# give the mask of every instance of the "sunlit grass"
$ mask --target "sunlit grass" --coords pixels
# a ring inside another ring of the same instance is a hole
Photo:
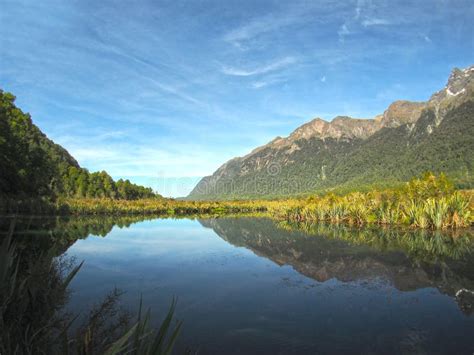
[[[28,214],[38,206],[38,213],[74,215],[141,215],[175,217],[197,215],[219,216],[223,215],[264,213],[274,218],[299,222],[319,222],[339,224],[343,223],[359,226],[371,224],[386,225],[405,225],[413,228],[430,229],[463,228],[471,225],[473,216],[472,191],[456,191],[443,175],[438,177],[427,173],[423,178],[410,180],[403,188],[380,191],[376,190],[364,193],[354,192],[344,195],[327,194],[322,196],[314,196],[307,198],[293,198],[274,200],[191,201],[167,199],[119,200],[113,199],[67,199],[56,201],[54,206],[33,203],[29,205],[22,202],[6,208],[10,213],[21,212],[25,207]]]

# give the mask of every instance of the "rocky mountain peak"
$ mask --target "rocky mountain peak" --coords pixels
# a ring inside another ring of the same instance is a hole
[[[301,139],[319,138],[323,139],[330,138],[336,139],[347,138],[366,138],[377,130],[377,124],[374,120],[353,118],[346,116],[338,116],[329,122],[319,118],[314,119],[296,129],[288,138],[289,140],[294,141]]]
[[[462,70],[457,68],[453,69],[448,81],[447,85],[445,89],[447,95],[452,96],[457,96],[464,93],[466,91],[466,87],[470,81],[474,78],[474,66],[472,66]]]
[[[291,133],[290,137],[288,138],[294,141],[300,139],[308,139],[314,136],[322,136],[329,123],[321,118],[316,118],[304,124]]]
[[[380,119],[380,123],[382,127],[397,127],[404,124],[416,122],[420,116],[422,111],[426,107],[426,103],[422,102],[415,102],[403,100],[399,100],[394,102],[389,106]]]
[[[452,71],[445,88],[433,94],[428,102],[427,106],[433,109],[436,117],[435,124],[439,125],[448,111],[457,107],[469,100],[472,100],[474,93],[474,65],[464,69],[460,69],[456,68]]]
[[[456,68],[452,71],[445,88],[433,94],[429,101],[429,104],[438,108],[444,104],[444,103],[449,104],[455,101],[461,101],[470,93],[474,90],[474,65],[464,69],[460,69]]]

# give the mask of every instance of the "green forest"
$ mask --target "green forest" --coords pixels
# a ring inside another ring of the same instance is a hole
[[[53,199],[59,197],[92,198],[106,198],[132,200],[144,198],[157,198],[162,197],[154,193],[152,189],[134,184],[127,180],[114,181],[112,177],[104,171],[91,173],[86,169],[81,167],[75,159],[63,148],[49,139],[33,122],[29,114],[25,113],[15,105],[15,96],[0,89],[0,196],[11,198],[26,198],[39,197]]]

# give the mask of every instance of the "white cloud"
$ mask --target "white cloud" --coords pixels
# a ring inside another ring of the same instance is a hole
[[[257,89],[265,87],[271,84],[271,82],[267,81],[258,81],[256,82],[255,82],[251,84],[253,88]]]
[[[297,62],[296,58],[292,57],[286,57],[273,62],[259,67],[255,67],[252,69],[244,69],[225,66],[222,69],[222,73],[233,76],[251,76],[256,75],[263,74],[281,69],[286,67]]]

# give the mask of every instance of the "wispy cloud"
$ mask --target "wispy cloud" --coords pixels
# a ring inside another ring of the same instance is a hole
[[[256,81],[251,83],[252,88],[257,89],[259,89],[277,84],[281,84],[286,82],[287,78],[283,76],[279,75],[275,75],[277,76],[270,76],[261,80]]]
[[[259,35],[273,31],[292,24],[298,21],[298,16],[293,16],[266,15],[268,16],[255,19],[252,21],[244,25],[225,34],[223,38],[225,41],[240,47],[242,42],[253,38]]]
[[[365,18],[361,23],[364,27],[375,26],[384,25],[388,25],[392,24],[389,20],[385,19],[377,18]]]
[[[247,50],[253,47],[261,47],[263,42],[254,40],[279,32],[290,30],[292,26],[296,28],[310,24],[321,23],[327,22],[329,16],[340,16],[339,12],[341,4],[332,0],[319,0],[316,2],[295,0],[291,2],[279,2],[276,10],[271,11],[264,15],[251,18],[250,20],[227,32],[223,36],[223,40],[228,43],[241,50]]]
[[[278,30],[282,30],[286,27],[293,25],[297,23],[302,23],[309,20],[308,13],[309,4],[305,4],[302,6],[295,3],[293,6],[283,11],[268,14],[263,16],[257,17],[224,34],[223,39],[226,42],[240,49],[248,49],[245,43],[255,38]]]
[[[339,27],[338,32],[338,37],[340,42],[344,42],[345,38],[350,35],[356,33],[360,30],[360,27],[367,28],[373,26],[384,26],[394,24],[393,20],[388,20],[388,19],[379,17],[376,15],[378,7],[378,3],[367,0],[358,0],[356,5],[354,9],[353,15],[346,18],[343,24]]]
[[[233,76],[252,76],[266,73],[275,71],[289,66],[296,63],[297,59],[294,57],[288,56],[270,63],[260,66],[255,67],[251,69],[245,69],[226,66],[222,66],[222,73]]]

